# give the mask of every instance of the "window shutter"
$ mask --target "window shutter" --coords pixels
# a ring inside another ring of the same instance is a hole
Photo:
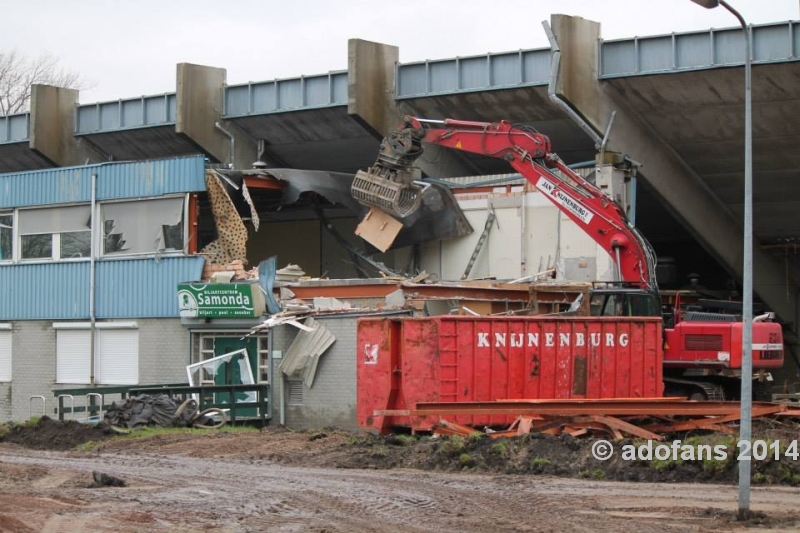
[[[0,382],[12,382],[12,331],[0,331]]]
[[[138,329],[97,329],[95,340],[96,344],[95,379],[97,384],[116,385],[139,385],[139,380],[138,370],[139,366],[138,355]]]
[[[90,369],[91,359],[90,355],[91,345],[91,332],[86,329],[78,330],[57,330],[57,355],[56,382],[62,384],[90,384]]]

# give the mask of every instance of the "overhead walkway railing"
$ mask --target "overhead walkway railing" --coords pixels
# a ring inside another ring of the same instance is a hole
[[[600,42],[600,79],[684,71],[699,70],[744,65],[744,45],[741,27],[734,28],[715,29],[699,32],[677,33]],[[800,21],[786,22],[752,26],[753,46],[753,63],[775,63],[800,60]]]
[[[397,65],[397,81],[396,98],[399,99],[457,93],[542,85],[548,85],[550,77],[550,48],[544,49],[533,49],[502,53],[492,53],[484,55],[418,62]]]
[[[159,95],[143,96],[135,98],[81,105],[76,108],[75,135],[81,135],[92,134],[147,127],[174,125],[176,121],[176,93],[167,93]]]
[[[22,113],[6,116],[0,116],[0,144],[6,144],[24,142],[29,141],[30,135],[30,113]]]
[[[223,118],[228,119],[253,115],[348,105],[348,71],[336,71],[325,74],[274,80],[227,86],[225,89]]]

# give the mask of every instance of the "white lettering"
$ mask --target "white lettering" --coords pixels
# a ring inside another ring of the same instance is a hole
[[[534,346],[538,347],[539,345],[539,333],[528,333],[528,346],[530,347]]]
[[[478,347],[489,347],[490,345],[488,339],[488,333],[480,333],[479,331],[478,336]]]
[[[600,346],[601,334],[599,333],[591,333],[590,336],[591,346],[594,347],[598,347]]]
[[[570,334],[568,333],[563,333],[559,334],[560,341],[560,345],[561,347],[570,346]]]
[[[592,333],[588,334],[581,332],[573,333],[544,333],[544,347],[556,347],[556,335],[558,335],[558,347],[565,347],[573,346],[578,347],[584,347],[588,345],[592,347],[600,347],[602,342],[607,347],[627,347],[630,343],[630,333],[622,333],[618,335],[611,333]],[[526,344],[526,333],[494,333],[494,347],[500,348],[509,345],[514,348],[526,347],[539,347],[540,333],[534,333],[528,332]],[[477,347],[491,347],[490,333],[484,332],[477,332]],[[207,297],[207,304],[211,303],[211,297]],[[226,298],[222,296],[223,303]]]
[[[498,347],[502,346],[505,347],[506,345],[506,334],[504,333],[496,333],[495,336],[495,346]]]

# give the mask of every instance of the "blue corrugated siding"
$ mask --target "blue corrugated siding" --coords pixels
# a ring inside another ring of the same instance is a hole
[[[187,257],[162,257],[159,261],[152,258],[146,259],[108,260],[97,261],[97,275],[96,312],[98,318],[130,318],[179,317],[176,293],[178,283],[199,280],[202,273],[204,258],[196,256]]]
[[[91,174],[97,173],[97,199],[102,200],[143,197],[205,190],[204,168],[206,163],[201,155],[166,159],[104,164],[4,174],[0,174],[0,208],[7,208],[82,202],[89,202],[91,198]]]
[[[0,290],[3,294],[0,298],[0,320],[69,319],[89,319],[89,290],[90,268],[89,261],[44,264],[27,264],[0,266]]]
[[[205,190],[205,161],[203,156],[196,156],[159,160],[142,161],[105,165],[99,169],[97,199],[101,200],[155,196],[184,192],[201,191]]]
[[[90,201],[91,195],[91,175],[98,170],[99,164],[82,167],[74,167],[5,174],[0,174],[0,207],[6,208],[56,204],[61,203],[86,202]]]
[[[153,259],[101,260],[96,262],[96,291],[95,308],[97,318],[126,318],[179,317],[176,291],[177,283],[200,280],[204,259],[196,256]],[[0,266],[0,320],[89,320],[90,262],[82,261],[57,263],[6,265]]]

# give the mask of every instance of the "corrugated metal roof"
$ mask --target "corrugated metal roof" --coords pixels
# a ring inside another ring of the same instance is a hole
[[[3,296],[0,300],[0,320],[67,319],[89,319],[89,289],[90,267],[89,261],[41,264],[0,265],[0,285],[3,289]]]
[[[184,257],[170,257],[138,259],[102,260],[97,262],[97,276],[96,313],[98,318],[137,318],[160,317],[178,317],[177,286],[179,282],[196,281],[200,279],[205,258],[198,256],[186,256]]]
[[[179,317],[175,287],[179,282],[200,280],[204,259],[198,256],[161,258],[100,260],[96,264],[96,318],[126,318]],[[0,320],[59,320],[66,319],[89,320],[89,307],[90,263],[86,261],[39,264],[0,265],[0,285],[3,289],[3,296],[0,300]]]
[[[205,161],[201,155],[166,159],[82,166],[4,174],[0,174],[0,208],[7,208],[82,202],[89,202],[91,198],[91,174],[97,173],[97,199],[102,200],[143,197],[206,190],[204,177]]]

